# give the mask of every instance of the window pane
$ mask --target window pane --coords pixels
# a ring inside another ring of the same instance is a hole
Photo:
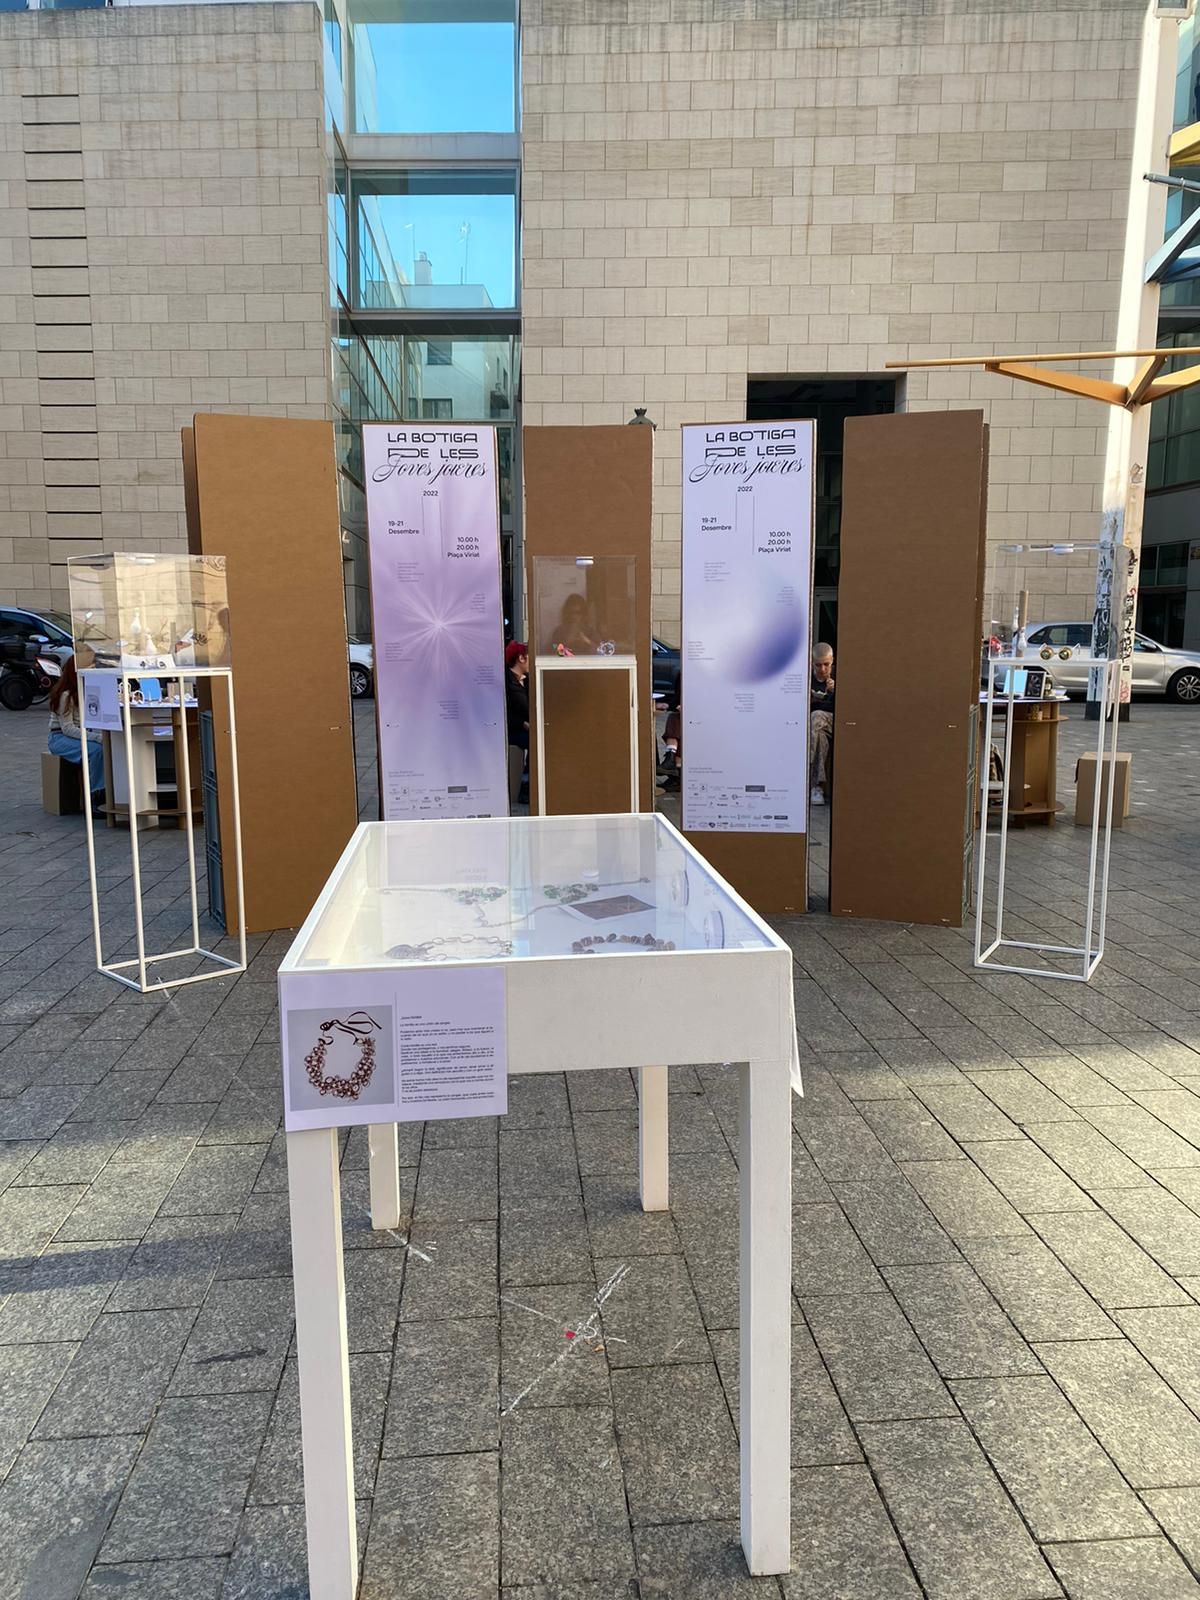
[[[431,418],[439,416],[457,420],[498,421],[513,419],[515,412],[516,378],[515,365],[516,340],[504,337],[445,336],[425,341],[411,336],[406,339],[414,358],[408,362],[404,414],[410,418]],[[427,409],[432,401],[449,408],[442,411]]]
[[[352,0],[356,130],[364,132],[435,133],[515,131],[515,0]]]
[[[513,308],[516,304],[516,207],[514,171],[416,171],[354,180],[358,226],[358,304],[367,309],[462,309]]]
[[[1158,562],[1157,581],[1159,585],[1186,585],[1187,581],[1189,542],[1183,541],[1164,545],[1158,547]]]

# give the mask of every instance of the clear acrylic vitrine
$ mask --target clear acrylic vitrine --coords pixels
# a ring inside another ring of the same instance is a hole
[[[67,563],[70,609],[78,666],[123,671],[167,671],[186,667],[215,668],[231,666],[231,643],[225,557],[221,556],[116,553],[73,558]]]

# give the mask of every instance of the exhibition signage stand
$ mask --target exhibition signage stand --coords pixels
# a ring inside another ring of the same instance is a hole
[[[1117,740],[1120,672],[1115,629],[1109,636],[1113,654],[1104,658],[1073,647],[1029,647],[1029,591],[1021,586],[1043,570],[1080,557],[1094,566],[1102,553],[1099,544],[1004,545],[996,552],[998,597],[993,603],[990,626],[1008,637],[997,655],[985,654],[984,727],[979,766],[981,787],[974,953],[975,967],[1044,978],[1088,983],[1103,957],[1106,922]],[[1070,661],[1072,676],[1086,668],[1102,690],[1096,733],[1096,764],[1082,942],[1073,946],[1005,935],[1006,892],[1008,884],[1008,840],[1012,799],[1014,723],[1031,687],[1053,690],[1055,661]],[[999,835],[994,886],[988,884],[988,806],[993,796],[989,768],[997,707],[1004,717],[1003,770],[999,796]],[[1017,964],[1034,956],[1043,958],[1040,965]],[[1046,586],[1050,594],[1061,592],[1052,579]],[[1110,781],[1104,784],[1106,746]],[[1005,951],[1019,953],[1012,959],[1000,955]]]
[[[385,821],[506,815],[508,792],[496,430],[484,425],[375,424],[363,426],[371,581],[381,814]]]
[[[790,1104],[795,1046],[790,950],[661,816],[632,814],[360,825],[278,971],[310,1586],[313,1600],[353,1600],[358,1581],[337,1128],[368,1123],[374,1227],[400,1226],[396,1123],[407,1120],[496,1114],[507,1107],[507,1072],[555,1073],[635,1066],[645,1070],[712,1059],[739,1061],[741,1536],[751,1574],[782,1573],[790,1566]],[[645,1210],[668,1208],[668,1118],[666,1093],[639,1097],[639,1189]]]
[[[81,683],[80,721],[86,732],[122,732],[129,794],[129,821],[136,955],[128,959],[104,961],[92,811],[84,804],[94,943],[98,971],[145,994],[243,971],[247,962],[235,721],[224,558],[121,554],[71,559],[67,566],[76,663]],[[147,952],[141,874],[138,789],[135,781],[133,708],[146,702],[145,682],[153,685],[151,704],[177,710],[181,732],[174,742],[180,767],[174,780],[186,834],[190,908],[190,943],[161,952]],[[231,789],[239,935],[237,960],[207,949],[200,937],[195,837],[187,717],[199,711],[195,687],[198,679],[221,680],[227,700],[232,758]],[[195,960],[199,956],[210,965],[175,977],[157,975],[162,962]],[[89,748],[86,735],[81,741],[84,794],[90,794]]]

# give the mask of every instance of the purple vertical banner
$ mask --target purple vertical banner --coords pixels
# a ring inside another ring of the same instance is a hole
[[[496,437],[490,426],[376,424],[363,427],[373,619],[381,807],[383,820],[502,816],[508,813],[507,764]]]

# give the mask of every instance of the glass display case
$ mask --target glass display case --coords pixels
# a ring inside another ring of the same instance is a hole
[[[286,966],[296,972],[552,957],[636,956],[659,952],[776,948],[776,940],[664,818],[651,815],[607,815],[366,824],[361,826],[334,878],[328,902],[293,945]]]
[[[71,620],[78,667],[127,671],[168,671],[183,668],[218,668],[232,665],[225,557],[213,556],[117,553],[73,558],[67,564]]]
[[[1093,639],[1093,618],[1098,568],[1104,552],[1098,543],[1007,543],[992,547],[985,603],[981,690],[986,691],[990,660],[995,692],[1033,698],[1086,691],[1091,667],[1116,659],[1119,650],[1121,602],[1120,584],[1115,586],[1113,619],[1106,640]]]
[[[635,558],[628,556],[579,556],[573,557],[533,556],[530,608],[533,647],[537,658],[589,658],[634,655],[636,648]]]

